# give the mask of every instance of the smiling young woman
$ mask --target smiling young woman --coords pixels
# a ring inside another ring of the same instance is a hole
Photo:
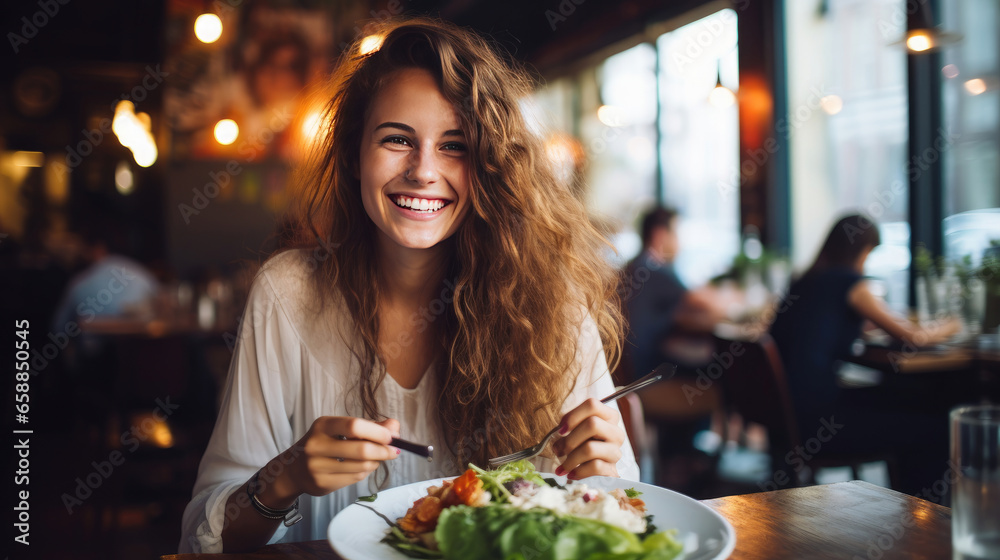
[[[591,225],[580,202],[552,176],[541,142],[524,123],[519,103],[532,89],[526,74],[503,61],[480,37],[445,23],[411,19],[387,26],[381,48],[367,54],[345,56],[334,75],[325,133],[301,185],[297,248],[275,254],[262,268],[249,295],[218,421],[202,462],[192,501],[185,512],[181,551],[246,550],[270,542],[321,539],[333,515],[361,495],[400,484],[460,473],[466,462],[485,465],[488,459],[530,446],[558,423],[564,436],[534,462],[539,469],[578,478],[601,474],[638,479],[638,470],[616,408],[596,400],[614,391],[607,362],[615,363],[620,352],[622,324],[615,297],[616,274],[601,256],[605,241]],[[390,446],[393,435],[436,446],[433,464]],[[294,506],[304,521],[295,525]]]
[[[440,92],[432,72],[419,68],[405,68],[396,71],[373,102],[365,122],[360,153],[360,190],[365,209],[379,231],[379,252],[394,251],[398,248],[432,249],[436,252],[448,251],[440,243],[454,234],[469,211],[470,170],[468,150],[457,111]]]

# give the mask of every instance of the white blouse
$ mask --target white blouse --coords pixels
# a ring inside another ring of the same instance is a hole
[[[180,552],[220,553],[227,498],[260,468],[300,439],[319,416],[362,416],[356,390],[359,364],[350,351],[352,319],[342,304],[332,303],[320,313],[309,276],[316,263],[305,250],[286,251],[266,262],[253,284],[241,324],[218,419],[199,468],[193,496],[184,513]],[[464,470],[448,454],[436,420],[434,376],[428,372],[414,389],[403,388],[388,374],[376,392],[379,410],[388,417],[398,419],[403,439],[435,446],[434,462],[406,452],[388,463],[389,477],[386,488],[428,479],[458,475]],[[377,491],[372,477],[319,498],[302,494],[298,508],[305,519],[288,529],[281,523],[269,543],[325,539],[327,526],[336,513],[360,497]],[[587,398],[607,396],[614,390],[595,323],[588,316],[580,330],[578,361],[582,364],[573,390],[561,408],[565,413]],[[623,479],[638,480],[640,473],[627,438],[617,468]],[[541,472],[553,472],[557,464],[550,459],[540,458],[532,461]]]

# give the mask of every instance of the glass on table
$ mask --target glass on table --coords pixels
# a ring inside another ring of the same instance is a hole
[[[916,279],[916,291],[917,313],[916,320],[920,323],[925,323],[930,321],[932,315],[931,308],[931,295],[928,280],[925,276],[921,276]]]
[[[985,405],[960,407],[951,411],[950,415],[952,467],[958,471],[952,494],[952,539],[954,560],[980,560],[1000,558],[1000,406]]]
[[[986,291],[986,285],[980,278],[971,278],[968,283],[968,296],[964,310],[964,319],[969,333],[973,335],[977,335],[981,333],[985,315]]]

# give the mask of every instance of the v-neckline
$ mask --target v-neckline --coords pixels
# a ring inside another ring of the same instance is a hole
[[[425,370],[417,384],[414,387],[410,388],[403,386],[387,369],[386,373],[386,377],[391,380],[396,387],[405,393],[414,393],[420,391],[426,380],[430,376],[434,366],[434,362],[432,361]]]

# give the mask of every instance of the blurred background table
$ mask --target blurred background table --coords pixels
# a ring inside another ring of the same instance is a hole
[[[935,388],[934,394],[949,401],[946,405],[954,405],[985,400],[993,401],[1000,400],[1000,337],[995,333],[989,333],[926,348],[906,347],[881,341],[865,341],[862,351],[850,359],[852,363],[882,372],[883,381],[890,383],[918,384],[928,389]]]
[[[736,529],[736,547],[730,558],[734,560],[876,557],[886,560],[897,558],[949,558],[951,554],[950,524],[952,510],[937,504],[860,481],[833,484],[719,498],[701,502],[724,516]],[[270,545],[248,554],[180,554],[163,556],[161,560],[271,560],[281,558],[308,560],[336,560],[340,558],[324,540],[308,542]]]

